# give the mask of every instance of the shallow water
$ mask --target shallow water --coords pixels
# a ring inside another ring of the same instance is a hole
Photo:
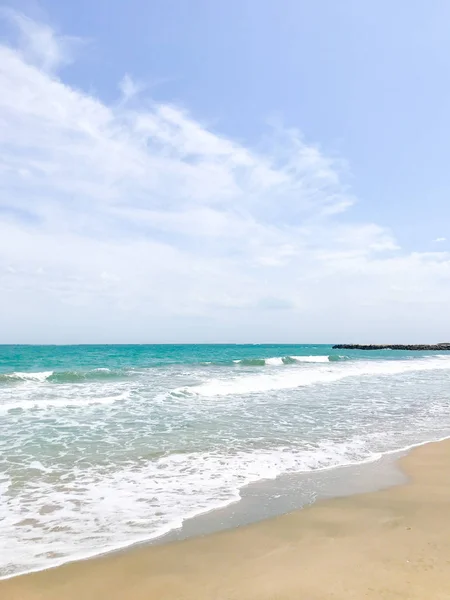
[[[237,501],[244,485],[275,477],[374,461],[386,452],[450,435],[449,405],[450,355],[387,351],[369,352],[335,351],[329,346],[80,346],[62,347],[0,346],[0,575],[5,576],[62,562],[160,536],[179,527],[187,518]]]

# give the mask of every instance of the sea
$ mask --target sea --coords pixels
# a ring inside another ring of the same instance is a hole
[[[450,436],[450,353],[422,352],[333,350],[332,345],[266,345],[88,345],[66,346],[0,346],[0,577],[8,577],[152,540],[179,529],[187,519],[238,503],[246,486],[292,474],[311,473],[374,462],[387,454]]]

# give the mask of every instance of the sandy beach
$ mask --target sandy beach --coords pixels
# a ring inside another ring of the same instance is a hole
[[[401,460],[401,466],[411,479],[408,484],[377,492],[322,502],[305,509],[242,528],[166,545],[141,547],[0,582],[0,597],[9,600],[90,600],[101,598],[112,600],[294,599],[317,600],[324,599],[399,598],[440,600],[450,598],[450,440],[419,447]]]

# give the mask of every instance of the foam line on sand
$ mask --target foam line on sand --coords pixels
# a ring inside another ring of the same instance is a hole
[[[76,562],[46,571],[0,581],[0,598],[11,600],[90,600],[101,598],[112,600],[270,600],[348,600],[375,599],[442,600],[450,598],[450,440],[418,447],[400,461],[410,480],[408,484],[376,492],[320,502],[308,508],[251,525],[207,536],[159,546],[144,546],[90,560]]]

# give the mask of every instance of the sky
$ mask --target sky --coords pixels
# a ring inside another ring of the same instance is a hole
[[[155,0],[66,0],[0,2],[0,343],[224,343],[441,342],[450,340],[450,171],[449,166],[450,101],[450,3],[444,1],[274,0]]]

